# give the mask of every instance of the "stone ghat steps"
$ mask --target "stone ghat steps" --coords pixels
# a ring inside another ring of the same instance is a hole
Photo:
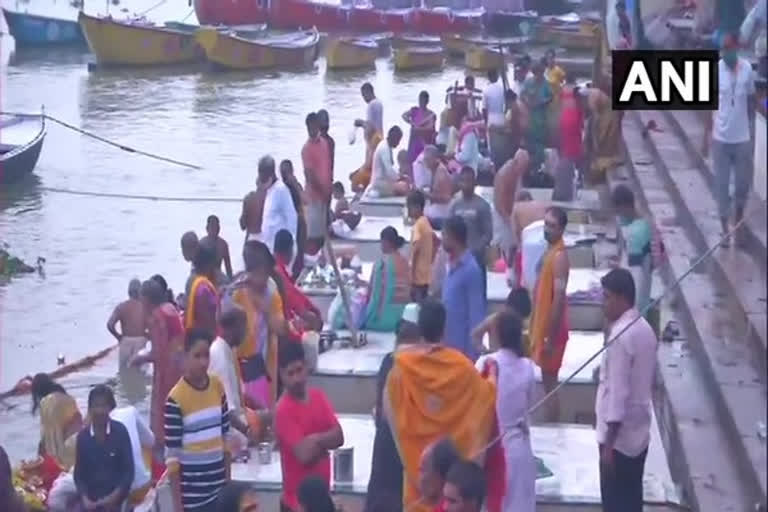
[[[765,446],[758,433],[759,424],[766,421],[765,371],[756,364],[755,343],[747,341],[754,333],[745,331],[747,322],[733,321],[744,317],[742,303],[730,284],[717,275],[723,254],[718,253],[682,282],[673,299],[682,336],[671,343],[663,343],[659,349],[658,386],[655,403],[674,477],[679,478],[693,509],[703,512],[746,511],[765,501]],[[674,137],[659,113],[629,113],[625,116],[623,129],[628,155],[626,168],[621,168],[610,177],[611,186],[627,180],[660,229],[667,249],[669,264],[661,268],[667,287],[684,274],[705,250],[710,237],[716,240],[719,228],[713,230],[711,223],[717,221],[713,199],[698,170],[690,168],[682,142]],[[643,136],[643,126],[652,117],[664,132]],[[743,255],[739,264],[756,266],[755,262]],[[754,278],[764,282],[758,270]]]

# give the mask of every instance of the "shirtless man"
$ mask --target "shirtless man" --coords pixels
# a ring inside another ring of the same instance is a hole
[[[513,241],[513,236],[511,222],[511,217],[515,201],[514,200],[521,177],[527,168],[529,161],[529,156],[527,150],[519,149],[512,158],[503,165],[495,175],[493,186],[494,190],[493,201],[495,220],[496,241],[508,265],[512,264],[510,257]]]
[[[519,283],[521,270],[518,251],[522,242],[522,231],[533,222],[543,220],[547,209],[551,204],[547,201],[534,200],[528,190],[520,190],[517,194],[510,219],[510,225],[512,237],[509,259],[513,264],[509,266],[508,280],[513,284]]]
[[[258,240],[261,232],[263,211],[267,188],[259,186],[257,179],[257,189],[248,193],[243,199],[241,215],[239,221],[240,227],[245,233],[246,242],[251,239]]]
[[[233,274],[228,244],[224,239],[220,237],[220,223],[219,218],[215,215],[210,215],[207,220],[206,229],[207,235],[200,240],[200,244],[209,244],[216,248],[216,260],[217,278],[216,282],[220,286],[226,282],[231,281]],[[221,271],[222,261],[224,265],[226,274]]]
[[[119,362],[121,368],[125,368],[134,356],[146,346],[145,327],[145,313],[140,297],[141,282],[134,278],[129,282],[128,291],[128,299],[117,305],[113,311],[107,323],[107,329],[119,343]],[[120,331],[116,330],[118,321],[120,325]]]

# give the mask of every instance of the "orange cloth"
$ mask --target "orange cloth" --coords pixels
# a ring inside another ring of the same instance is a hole
[[[422,215],[413,225],[411,233],[411,269],[412,273],[411,280],[412,284],[417,285],[429,285],[431,281],[432,264],[435,251],[434,246],[434,233],[430,223],[426,216]],[[418,255],[416,250],[418,247]]]
[[[532,350],[532,358],[544,372],[556,375],[560,368],[568,339],[568,309],[567,298],[563,308],[562,320],[555,340],[550,340],[553,346],[550,352],[544,350],[544,340],[549,334],[549,325],[555,293],[554,285],[555,278],[554,265],[556,254],[567,249],[562,239],[551,247],[543,257],[542,267],[536,283],[533,307],[533,314],[530,326],[530,339]]]
[[[489,441],[496,420],[495,413],[496,383],[484,378],[478,373],[469,359],[457,350],[439,345],[431,347],[406,347],[395,353],[393,366],[386,384],[386,396],[389,406],[388,419],[404,468],[404,484],[403,503],[409,506],[421,497],[418,488],[418,477],[420,458],[426,446],[444,436],[451,438],[463,457],[476,457]],[[432,508],[420,502],[408,509],[417,512],[431,512]]]
[[[353,190],[360,188],[366,188],[370,183],[372,170],[373,152],[383,138],[380,133],[376,132],[366,146],[366,155],[364,164],[350,175],[350,180]]]

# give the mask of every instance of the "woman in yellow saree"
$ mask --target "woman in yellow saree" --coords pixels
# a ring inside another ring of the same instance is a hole
[[[387,379],[383,396],[384,415],[389,423],[404,469],[403,503],[410,511],[431,512],[435,506],[422,502],[418,484],[419,463],[423,451],[431,443],[443,437],[451,438],[462,457],[475,459],[482,464],[485,459],[484,448],[491,439],[496,425],[495,407],[496,383],[493,375],[487,379],[477,372],[473,364],[463,353],[441,344],[445,321],[445,310],[440,302],[426,301],[420,306],[419,323],[424,344],[403,346],[395,352],[393,366]]]
[[[274,270],[274,260],[265,244],[258,241],[249,241],[244,245],[243,254],[246,268],[245,272],[236,277],[223,299],[232,301],[245,311],[247,328],[245,340],[237,349],[239,378],[243,383],[247,403],[254,407],[272,408],[277,398],[277,346],[279,337],[286,333],[282,298],[276,283],[271,277]]]
[[[382,134],[377,131],[372,125],[366,123],[364,131],[366,146],[365,160],[362,166],[355,171],[349,176],[353,192],[362,192],[370,183],[372,170],[373,154],[376,148],[383,138]]]
[[[75,444],[76,436],[82,427],[83,420],[74,398],[67,394],[63,387],[52,380],[48,374],[41,373],[34,376],[31,386],[33,404],[32,413],[39,411],[41,426],[41,436],[39,448],[39,454],[45,456],[51,456],[66,470],[72,467],[75,461]]]

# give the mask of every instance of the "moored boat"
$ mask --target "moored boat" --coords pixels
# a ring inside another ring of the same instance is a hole
[[[294,68],[308,66],[316,60],[319,40],[319,33],[315,29],[308,31],[294,33],[277,36],[252,37],[232,31],[225,32],[209,27],[204,27],[196,32],[196,39],[204,51],[208,61],[217,67],[234,70],[268,69],[278,67]]]
[[[400,34],[393,37],[391,41],[391,45],[393,49],[423,47],[436,47],[441,45],[441,38],[434,36],[415,34]]]
[[[78,19],[87,40],[89,47],[94,54],[99,65],[129,66],[181,64],[196,61],[202,56],[192,31],[127,21],[119,21],[108,17],[102,18],[91,16],[81,12]]]
[[[29,114],[31,115],[6,115],[0,116],[0,183],[9,183],[18,181],[27,175],[31,174],[37,163],[42,148],[46,133],[45,119],[43,115]]]
[[[445,59],[445,53],[441,47],[416,46],[418,47],[409,47],[393,49],[394,67],[396,71],[424,70],[429,69],[437,69],[443,66]]]
[[[83,32],[76,21],[8,10],[4,8],[3,12],[11,35],[15,38],[16,43],[19,47],[28,46],[69,45],[77,45],[85,43]]]
[[[598,25],[590,20],[583,20],[573,23],[557,23],[555,18],[554,22],[545,22],[539,25],[534,29],[533,36],[534,41],[538,43],[570,49],[595,49],[598,43]]]
[[[441,35],[441,41],[443,46],[450,55],[457,57],[464,57],[467,51],[474,46],[482,46],[496,48],[501,47],[505,49],[513,49],[524,45],[530,41],[530,38],[526,36],[514,37],[490,37],[455,34]]]
[[[370,39],[346,37],[340,37],[329,40],[326,44],[326,52],[327,68],[336,70],[355,69],[370,67],[375,66],[375,60],[379,53],[379,46],[378,42]]]
[[[471,70],[476,71],[487,71],[493,69],[499,70],[503,68],[508,60],[508,56],[504,53],[502,48],[483,45],[473,45],[469,46],[465,52],[465,66]]]

